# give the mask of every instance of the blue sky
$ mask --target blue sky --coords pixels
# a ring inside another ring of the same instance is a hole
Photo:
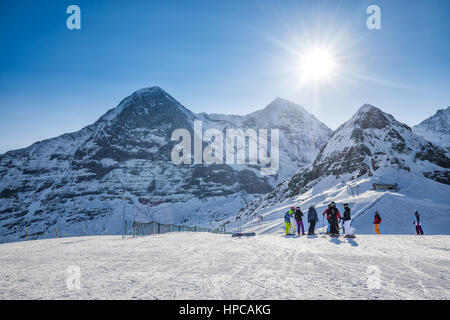
[[[77,130],[95,121],[110,108],[115,106],[126,96],[143,87],[159,85],[193,112],[204,112],[244,114],[262,108],[278,96],[300,104],[333,129],[351,117],[363,103],[372,103],[409,125],[414,125],[450,104],[450,22],[448,18],[450,0],[392,0],[268,1],[264,0],[190,1],[114,1],[0,0],[0,38],[2,45],[0,59],[0,152],[27,146],[36,141]],[[336,60],[335,74],[327,82],[316,86],[298,81],[298,53],[308,49],[314,43],[329,47]],[[67,30],[66,25],[66,7],[75,3],[81,8],[82,30]],[[381,30],[369,30],[366,26],[366,9],[371,3],[381,7]]]

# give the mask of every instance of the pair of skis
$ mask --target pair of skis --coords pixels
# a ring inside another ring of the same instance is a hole
[[[356,236],[354,235],[344,235],[341,237],[346,238],[356,238]],[[330,235],[331,238],[338,238],[342,236],[338,234],[337,234],[333,235]],[[326,237],[325,235],[324,237]]]

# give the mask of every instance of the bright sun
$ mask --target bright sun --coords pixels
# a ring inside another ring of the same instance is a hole
[[[315,48],[308,51],[300,57],[300,75],[302,81],[312,81],[316,82],[328,80],[332,74],[335,68],[335,63],[334,59],[329,50],[321,48]]]

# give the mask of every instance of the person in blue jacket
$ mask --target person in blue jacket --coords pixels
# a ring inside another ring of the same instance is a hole
[[[294,213],[295,209],[295,207],[291,207],[289,211],[285,213],[284,219],[285,221],[285,234],[288,235],[290,234],[291,222],[291,218]]]
[[[311,205],[308,211],[308,218],[309,226],[308,235],[315,235],[314,230],[315,232],[315,226],[318,220],[318,217],[317,212],[314,206],[315,205]]]

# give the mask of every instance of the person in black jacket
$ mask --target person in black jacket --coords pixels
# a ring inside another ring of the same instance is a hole
[[[308,211],[308,218],[309,226],[308,235],[315,235],[314,230],[315,232],[315,226],[318,220],[318,217],[317,212],[314,206],[315,205],[311,205]]]
[[[375,210],[374,220],[373,224],[375,225],[375,232],[378,234],[380,234],[379,226],[382,220],[380,215],[377,210],[376,212]]]
[[[351,225],[351,220],[352,222],[351,215],[351,211],[348,203],[344,203],[344,212],[343,216],[344,226],[344,231],[346,235],[345,237],[350,238],[354,238],[354,229]]]
[[[332,237],[339,236],[339,227],[340,213],[336,206],[335,202],[331,202],[330,207],[328,210],[328,214],[330,217],[329,221],[330,223],[330,233]]]
[[[299,234],[300,236],[300,227],[302,230],[302,235],[305,235],[303,222],[302,221],[303,213],[300,208],[301,207],[296,207],[296,211],[295,211],[294,215],[297,225],[298,236]]]

